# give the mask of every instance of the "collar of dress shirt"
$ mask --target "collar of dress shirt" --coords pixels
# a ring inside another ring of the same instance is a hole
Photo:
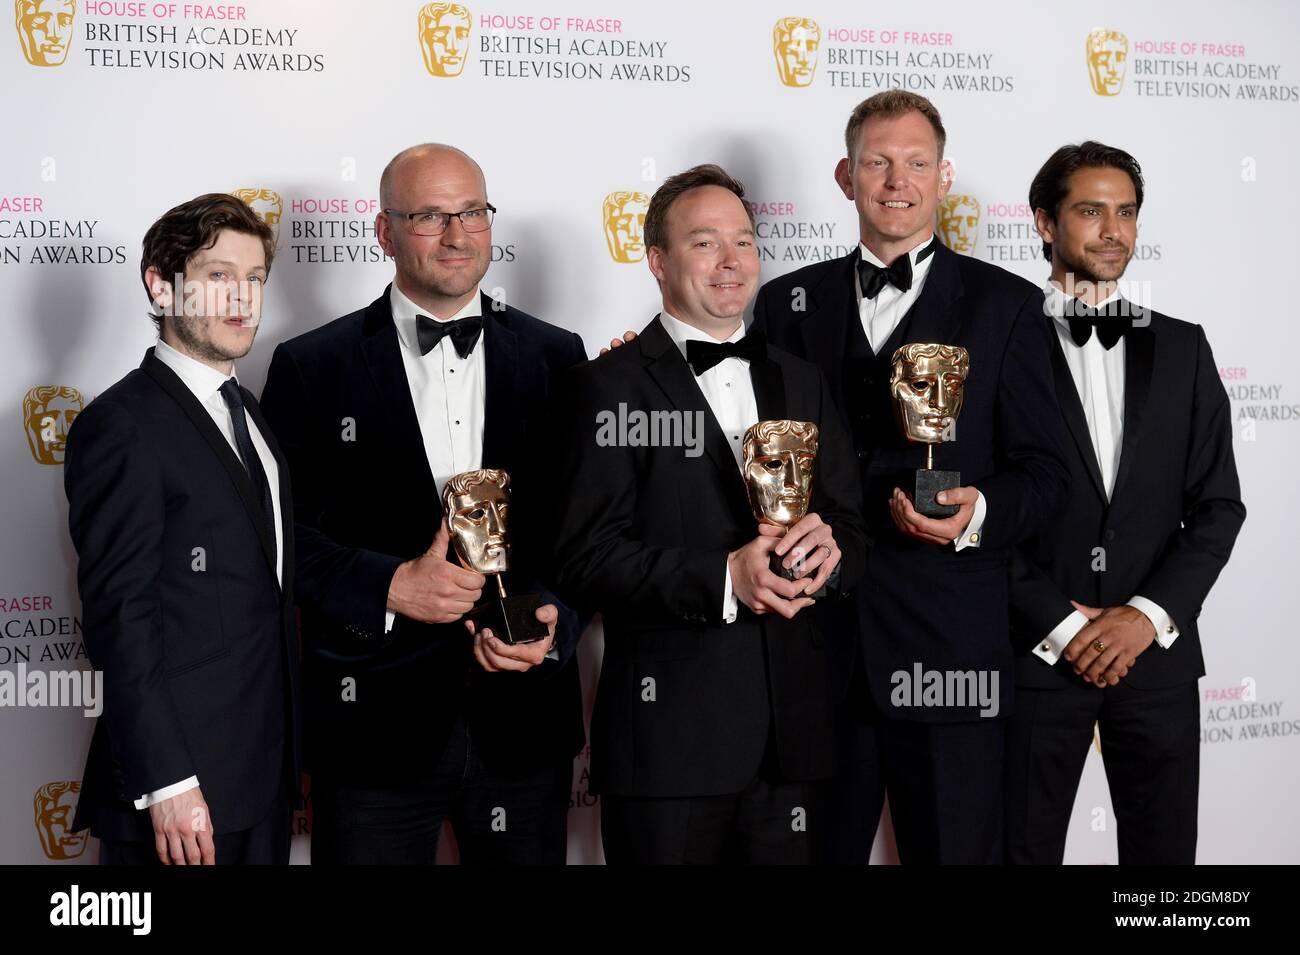
[[[427,315],[427,311],[417,305],[399,289],[397,282],[392,283],[390,298],[390,307],[400,340],[405,347],[419,355],[419,346],[416,325],[416,320],[419,315]],[[437,319],[436,316],[428,315],[436,321],[452,321],[467,317],[477,317],[482,315],[481,291],[476,287],[473,296],[460,310],[448,319]]]
[[[662,324],[685,359],[686,355],[686,343],[691,340],[718,344],[719,340],[700,329],[681,321],[671,315],[664,310],[661,314]],[[729,342],[737,342],[745,336],[746,328],[742,319],[735,331],[724,341]]]
[[[933,232],[930,237],[923,240],[908,251],[912,266],[913,289],[917,288],[919,284],[927,273],[936,256],[933,252],[918,262],[917,257],[935,238]],[[859,252],[862,259],[880,268],[888,268],[887,264],[878,258],[865,244],[860,242]]]
[[[1049,279],[1044,286],[1045,297],[1048,310],[1053,317],[1063,326],[1068,329],[1069,325],[1068,319],[1064,315],[1066,300],[1066,295],[1054,282]],[[1119,298],[1121,294],[1117,286],[1115,292],[1093,307],[1099,308],[1112,302]]]
[[[198,360],[170,346],[160,338],[155,347],[155,357],[171,369],[202,404],[206,404],[210,398],[217,393],[226,380],[233,377],[237,381],[233,367],[229,376]]]

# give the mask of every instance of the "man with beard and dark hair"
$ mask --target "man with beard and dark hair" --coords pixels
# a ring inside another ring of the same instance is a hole
[[[1068,458],[1072,479],[1070,498],[1051,527],[1018,548],[1013,559],[1011,597],[1018,702],[1008,730],[1007,853],[1012,863],[1061,863],[1069,819],[1095,723],[1114,805],[1120,864],[1190,864],[1195,861],[1199,742],[1198,678],[1205,673],[1197,625],[1202,606],[1230,553],[1245,516],[1232,451],[1231,408],[1202,327],[1138,307],[1122,297],[1118,284],[1134,252],[1144,187],[1139,164],[1126,152],[1097,142],[1057,149],[1035,177],[1028,194],[1052,273],[1045,289],[1056,393],[1073,439]]]

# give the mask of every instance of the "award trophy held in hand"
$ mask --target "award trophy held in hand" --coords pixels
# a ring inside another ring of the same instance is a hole
[[[770,420],[756,423],[746,431],[743,442],[742,467],[753,515],[760,522],[788,529],[804,517],[809,507],[811,487],[819,440],[817,424],[788,420]],[[787,580],[800,580],[799,567],[787,568],[782,565],[783,558],[772,554],[771,571]],[[826,595],[825,586],[809,597],[818,598]]]
[[[938,344],[914,343],[902,346],[893,354],[890,390],[899,427],[908,441],[927,444],[926,468],[916,470],[912,497],[914,510],[927,517],[942,519],[957,513],[959,506],[939,504],[935,499],[936,493],[961,486],[960,471],[934,470],[934,445],[955,439],[956,421],[962,406],[965,381],[969,371],[969,354],[963,347]]]
[[[446,482],[443,492],[443,505],[454,549],[463,567],[495,579],[496,595],[488,595],[467,615],[479,630],[490,629],[497,638],[510,645],[533,642],[546,637],[549,628],[535,617],[541,598],[535,594],[507,596],[501,576],[508,568],[510,550],[507,533],[507,513],[509,506],[509,475],[500,469],[480,469],[454,475]]]

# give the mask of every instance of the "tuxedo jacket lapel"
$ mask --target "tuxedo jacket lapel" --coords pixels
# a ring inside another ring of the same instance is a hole
[[[850,321],[859,321],[855,290],[855,269],[859,254],[856,247],[852,253],[842,258],[817,287],[808,292],[808,316],[800,325],[805,357],[823,368],[827,374],[832,392],[839,400],[842,407],[846,406],[843,384],[844,355]]]
[[[1080,457],[1084,464],[1097,494],[1105,501],[1106,495],[1103,481],[1088,425],[1075,382],[1056,332],[1052,329],[1051,359],[1056,393],[1059,405]]]
[[[482,340],[477,347],[484,347],[485,375],[485,401],[482,467],[509,469],[523,440],[523,415],[518,407],[518,339],[493,308],[494,300],[482,295],[483,329]]]
[[[646,361],[646,370],[668,398],[674,408],[684,413],[699,414],[704,424],[704,451],[720,471],[728,485],[747,500],[746,492],[731,449],[688,364],[657,317],[638,335],[637,342]]]
[[[964,292],[958,269],[957,254],[938,243],[921,291],[908,314],[899,325],[906,324],[905,343],[928,342],[959,345],[963,311],[954,305]]]
[[[362,356],[381,403],[375,420],[384,422],[382,446],[391,449],[393,457],[393,472],[414,483],[409,499],[429,502],[439,519],[442,512],[434,479],[430,468],[401,353],[401,344],[391,312],[389,293],[387,288],[383,295],[372,304],[363,324]]]
[[[1112,501],[1119,492],[1132,468],[1132,462],[1139,444],[1145,409],[1147,405],[1154,365],[1155,337],[1150,327],[1133,327],[1126,335],[1124,412],[1121,454],[1114,487],[1112,491]]]
[[[780,365],[769,356],[760,361],[750,362],[750,376],[754,391],[759,421],[785,418],[787,414],[787,405],[783,373]]]
[[[221,463],[234,485],[257,535],[270,572],[276,577],[276,545],[271,529],[267,526],[261,504],[243,464],[208,412],[190,390],[170,368],[156,357],[152,346],[147,351],[141,367],[182,409]],[[270,434],[256,415],[254,419],[265,436]],[[282,475],[287,473],[287,466],[276,457]],[[282,509],[287,503],[287,498],[281,497]],[[246,401],[251,397],[243,390]]]

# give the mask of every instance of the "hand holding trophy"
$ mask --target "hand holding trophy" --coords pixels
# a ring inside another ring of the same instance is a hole
[[[965,348],[941,344],[913,343],[898,348],[893,355],[890,387],[897,422],[907,440],[927,445],[926,468],[916,470],[912,498],[915,512],[938,520],[958,513],[959,506],[939,504],[935,494],[961,486],[960,471],[934,470],[934,447],[937,443],[955,440],[955,425],[962,406],[965,381],[969,372],[969,354]]]
[[[815,423],[786,420],[770,420],[756,423],[746,431],[743,442],[742,467],[753,515],[760,524],[769,524],[787,531],[804,517],[809,507],[813,475],[819,440],[818,428]],[[800,567],[786,568],[780,556],[772,554],[770,566],[772,572],[786,580],[799,580]],[[825,596],[826,590],[824,586],[815,593],[806,595],[815,598]]]
[[[510,547],[507,532],[510,477],[505,471],[497,469],[480,469],[454,475],[446,482],[443,492],[443,505],[454,550],[463,566],[495,580],[497,594],[485,596],[482,602],[466,615],[480,629],[487,628],[504,643],[511,645],[534,642],[547,636],[549,628],[535,617],[541,598],[534,594],[507,596],[501,576],[508,568]]]

